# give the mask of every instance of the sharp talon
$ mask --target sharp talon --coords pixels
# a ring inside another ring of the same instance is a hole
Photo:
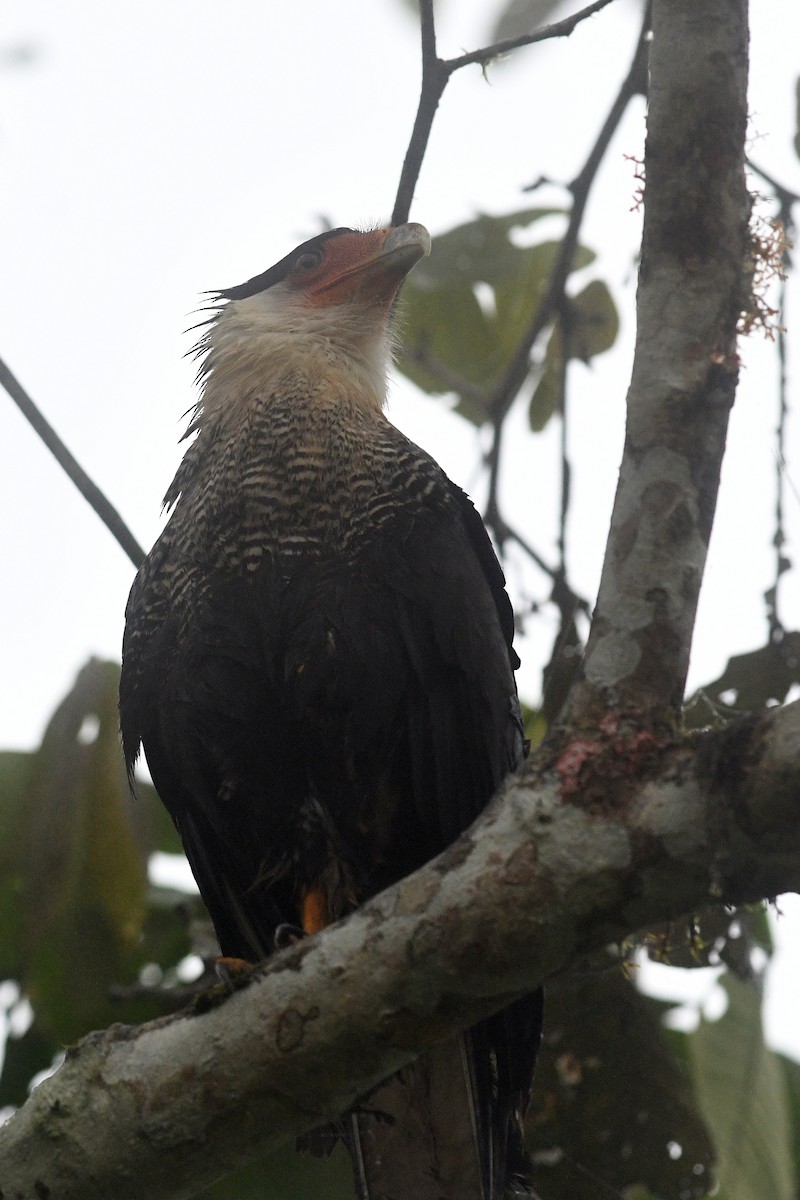
[[[274,943],[276,950],[282,950],[296,944],[306,936],[304,931],[301,927],[287,923],[283,923],[276,927],[274,934]]]
[[[218,957],[215,963],[215,969],[219,979],[231,989],[249,975],[254,970],[254,965],[242,959],[233,957]]]

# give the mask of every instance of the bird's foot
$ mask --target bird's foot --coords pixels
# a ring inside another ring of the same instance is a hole
[[[295,945],[303,939],[306,935],[305,931],[299,926],[294,925],[290,923],[282,923],[276,927],[274,934],[274,941],[275,949],[279,951]]]
[[[219,980],[232,990],[247,979],[254,969],[254,964],[240,958],[221,956],[215,960],[215,970]]]

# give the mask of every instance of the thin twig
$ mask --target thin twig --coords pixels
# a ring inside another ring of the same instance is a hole
[[[61,440],[25,390],[2,359],[0,359],[0,382],[65,472],[109,530],[138,570],[146,554],[117,511],[83,469]]]
[[[506,40],[445,61],[437,56],[433,7],[433,0],[420,0],[421,43],[422,47],[422,82],[417,114],[404,161],[392,215],[392,224],[397,225],[407,221],[437,108],[451,75],[463,67],[475,64],[484,66],[492,60],[521,47],[550,39],[569,36],[580,23],[610,4],[614,0],[596,0],[574,15],[519,37]]]
[[[449,78],[445,65],[437,56],[433,7],[433,0],[420,0],[421,43],[422,57],[422,80],[417,114],[401,172],[391,223],[394,227],[407,221],[416,185],[427,146],[436,110]]]
[[[633,96],[644,92],[646,85],[646,67],[649,43],[650,9],[648,5],[631,66],[583,168],[570,186],[573,202],[568,225],[546,288],[512,360],[495,392],[493,411],[502,419],[512,404],[530,369],[529,356],[533,346],[553,316],[562,299],[567,278],[571,269],[589,193],[601,161],[626,108]]]
[[[566,529],[571,497],[571,468],[568,456],[568,428],[567,379],[572,319],[571,307],[564,296],[558,309],[561,329],[562,352],[559,367],[559,384],[558,393],[561,398],[560,452],[561,468],[561,487],[558,542],[560,574],[566,579],[567,563]]]
[[[751,159],[747,158],[747,167],[762,178],[773,191],[780,205],[781,213],[788,209],[791,215],[791,208],[796,203],[800,203],[800,194],[794,192],[787,188],[761,167],[756,165]]]
[[[484,516],[484,523],[494,532],[496,540],[501,551],[507,534],[505,524],[500,513],[498,494],[503,426],[503,421],[492,421],[492,441],[485,460],[489,475],[488,495]],[[534,559],[540,567],[544,568],[542,563],[537,554]]]
[[[588,602],[574,593],[567,582],[562,566],[552,567],[520,533],[507,523],[501,512],[498,495],[502,439],[504,423],[500,421],[493,425],[493,440],[485,459],[489,472],[489,492],[483,517],[485,525],[492,533],[501,553],[508,541],[514,541],[533,562],[553,583],[553,590],[550,598],[563,614],[566,608],[571,612],[578,609],[589,615],[591,611]]]
[[[533,345],[555,313],[565,306],[565,286],[574,255],[590,189],[609,143],[632,96],[644,92],[646,85],[646,70],[651,14],[648,4],[631,66],[598,136],[583,167],[570,186],[574,201],[567,228],[546,288],[524,337],[491,402],[493,438],[487,461],[489,468],[489,494],[484,519],[501,547],[511,537],[555,583],[553,599],[563,616],[568,609],[578,608],[590,617],[591,609],[587,602],[575,594],[566,582],[565,528],[569,489],[569,465],[562,451],[562,493],[559,548],[561,565],[555,569],[545,562],[529,544],[509,527],[500,512],[498,494],[501,452],[501,431],[505,417],[530,369],[529,355]]]
[[[784,518],[786,456],[786,430],[789,411],[787,387],[787,350],[784,326],[786,307],[786,279],[784,275],[779,284],[777,345],[779,369],[778,390],[778,422],[776,430],[776,467],[775,530],[773,541],[775,556],[775,577],[773,586],[766,594],[771,642],[779,644],[783,641],[785,630],[779,611],[779,591],[781,578],[790,565],[786,555],[786,538]]]
[[[578,234],[592,182],[610,140],[632,95],[645,90],[645,63],[650,21],[649,4],[634,61],[583,169],[570,186],[574,201],[569,223],[544,296],[491,405],[495,414],[493,441],[487,460],[489,468],[489,496],[484,520],[501,546],[511,537],[562,592],[569,593],[561,599],[588,613],[589,605],[570,590],[565,580],[563,531],[566,514],[562,511],[561,560],[559,568],[550,567],[527,541],[509,527],[500,513],[498,494],[503,419],[528,373],[530,349],[564,297],[564,288],[577,245]],[[610,4],[612,0],[597,0],[572,16],[527,34],[445,61],[437,56],[433,0],[420,0],[422,64],[422,84],[414,126],[405,157],[392,216],[393,226],[407,220],[438,105],[452,73],[470,64],[485,65],[494,58],[534,42],[571,35],[577,25]],[[562,509],[569,486],[568,471],[565,467],[562,491]]]
[[[779,209],[777,218],[783,228],[784,244],[778,294],[777,327],[777,346],[779,370],[778,387],[778,422],[776,430],[776,466],[775,531],[772,542],[775,552],[775,583],[765,594],[771,643],[781,645],[786,631],[779,612],[779,590],[782,577],[790,565],[785,552],[786,539],[784,517],[787,463],[785,453],[787,424],[789,412],[787,384],[788,370],[787,366],[786,315],[787,291],[786,283],[788,270],[791,265],[790,249],[794,226],[794,206],[800,203],[800,196],[784,186],[763,169],[747,159],[747,166],[765,181],[772,191],[778,203]]]
[[[509,541],[514,541],[542,572],[552,580],[553,588],[550,598],[562,614],[566,611],[573,612],[582,611],[587,617],[591,617],[591,608],[588,602],[572,590],[563,573],[546,562],[530,542],[504,519],[496,500],[486,508],[484,516],[485,525],[491,530],[500,549]]]
[[[473,64],[486,65],[492,61],[519,48],[553,38],[570,36],[578,24],[597,13],[614,1],[612,0],[596,0],[582,10],[562,20],[541,27],[531,33],[504,40],[494,44],[449,60],[445,63],[449,74],[462,67]]]

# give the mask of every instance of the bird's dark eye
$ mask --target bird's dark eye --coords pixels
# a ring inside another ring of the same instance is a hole
[[[292,265],[292,273],[307,272],[317,267],[321,262],[323,258],[323,251],[319,249],[306,251],[296,257]]]

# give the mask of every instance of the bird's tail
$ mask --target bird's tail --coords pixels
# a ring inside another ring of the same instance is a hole
[[[536,1198],[528,1183],[528,1164],[522,1140],[522,1121],[527,1105],[541,1026],[541,996],[537,992],[472,1029],[458,1038],[436,1047],[376,1088],[350,1117],[345,1139],[352,1157],[358,1200],[503,1200],[507,1197]]]
[[[482,1179],[481,1136],[474,1101],[474,1084],[467,1038],[463,1037],[434,1048],[374,1090],[351,1118],[347,1141],[353,1163],[359,1200],[441,1200],[445,1197],[461,1200],[488,1200]]]

